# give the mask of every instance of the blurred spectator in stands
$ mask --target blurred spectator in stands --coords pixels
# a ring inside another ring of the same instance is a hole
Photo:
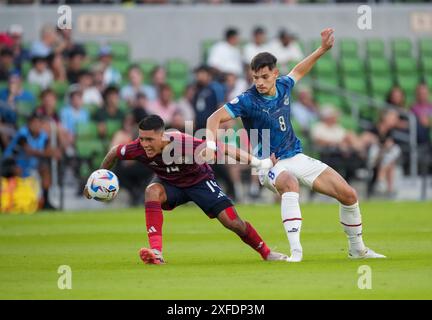
[[[48,57],[47,62],[48,60],[48,65],[53,74],[54,81],[63,82],[67,81],[67,74],[65,64],[66,64],[62,55],[60,54],[50,54]]]
[[[402,111],[406,111],[406,102],[405,95],[403,91],[399,86],[395,85],[391,89],[387,95],[386,102],[392,105],[396,108]]]
[[[195,117],[195,112],[193,106],[193,100],[195,93],[195,86],[191,84],[189,84],[186,88],[184,93],[182,97],[179,100],[177,104],[180,112],[185,122],[186,121],[194,121]]]
[[[248,89],[248,85],[246,81],[242,78],[238,78],[235,74],[231,73],[227,73],[226,75],[225,73],[225,82],[224,82],[226,90],[226,96],[224,100],[223,101],[219,101],[218,104],[222,103],[225,101],[230,101]]]
[[[48,133],[51,140],[51,124],[55,124],[56,128],[56,132],[58,140],[58,145],[60,145],[61,149],[65,151],[68,156],[72,156],[73,152],[73,138],[71,134],[64,128],[60,120],[60,118],[56,110],[57,104],[57,97],[54,91],[48,88],[42,91],[40,95],[40,99],[41,103],[39,107],[35,110],[35,114],[42,119],[43,130]]]
[[[17,110],[17,104],[21,103],[26,105],[25,107],[30,109],[25,111],[30,114],[34,109],[36,100],[33,94],[23,88],[21,76],[17,72],[10,75],[8,83],[8,87],[0,90],[0,100],[5,102],[9,105],[12,110]]]
[[[97,122],[99,136],[102,138],[106,138],[108,134],[107,127],[107,121],[116,121],[121,125],[125,117],[125,115],[123,111],[119,109],[120,99],[119,91],[117,87],[113,86],[108,86],[103,93],[104,104],[102,108],[98,109],[92,118]]]
[[[89,71],[85,70],[81,70],[81,71],[78,77],[78,84],[83,93],[83,105],[91,105],[102,106],[103,101],[102,96],[99,90],[94,85],[94,81],[93,74]]]
[[[253,57],[259,53],[268,51],[267,47],[266,38],[266,33],[264,28],[260,26],[254,28],[252,36],[253,37],[252,42],[247,43],[244,48],[243,51],[243,56],[244,62],[247,66],[248,65],[250,64]]]
[[[110,46],[106,45],[100,47],[99,55],[98,59],[103,68],[104,72],[104,81],[105,85],[118,85],[121,83],[122,77],[119,71],[115,69],[112,65],[112,50]]]
[[[52,25],[46,25],[42,27],[40,34],[40,40],[34,41],[31,46],[30,53],[31,57],[38,56],[46,57],[52,53],[61,53],[62,48],[57,48],[58,39],[57,35],[56,30]]]
[[[394,182],[396,165],[401,153],[401,148],[395,142],[394,134],[399,120],[399,116],[397,111],[393,109],[387,109],[382,112],[377,126],[370,131],[374,134],[376,141],[369,147],[368,166],[369,168],[374,169],[374,176],[373,182],[377,181],[377,190],[381,193],[385,193],[391,196],[394,192]]]
[[[45,57],[33,57],[32,60],[33,67],[30,70],[27,76],[27,81],[32,84],[38,85],[41,89],[45,89],[51,85],[53,81],[53,75],[51,71],[48,67],[47,58]]]
[[[319,110],[313,98],[311,89],[309,87],[301,86],[298,89],[298,98],[293,103],[291,109],[291,113],[293,118],[299,125],[302,131],[302,133],[308,136],[311,127],[313,123],[319,119]]]
[[[72,38],[72,29],[66,29],[68,28],[63,29],[57,28],[57,31],[59,42],[61,45],[62,51],[62,55],[66,58],[69,56],[70,52],[79,51],[84,53],[84,56],[86,56],[86,52],[84,46],[81,44],[75,43]]]
[[[212,81],[211,71],[209,67],[204,65],[195,69],[195,74],[196,88],[195,93],[192,104],[195,112],[195,130],[206,128],[207,119],[213,112],[217,110],[218,106],[218,102],[216,93],[210,85]]]
[[[114,168],[114,170],[118,177],[120,182],[120,186],[125,188],[130,193],[130,206],[137,206],[142,204],[144,200],[144,193],[142,192],[145,188],[153,174],[150,170],[137,161],[133,160],[134,161],[118,161]],[[114,135],[111,142],[111,147],[121,144],[125,144],[130,142],[138,136],[138,129],[136,120],[132,114],[128,114],[124,119],[121,129],[117,132]]]
[[[14,62],[15,68],[21,72],[21,70],[23,62],[30,60],[30,53],[28,49],[24,47],[22,43],[23,29],[21,25],[17,24],[11,24],[8,30],[8,34],[13,40],[13,44],[12,48],[14,56]]]
[[[101,64],[97,64],[93,66],[91,70],[93,77],[93,81],[94,85],[98,90],[99,92],[103,93],[106,87],[107,87],[104,81],[104,68]]]
[[[19,130],[6,149],[4,156],[6,158],[14,158],[21,171],[21,177],[27,177],[32,175],[36,172],[38,172],[41,178],[43,193],[43,197],[44,209],[54,209],[48,200],[48,191],[51,184],[51,180],[48,159],[53,158],[58,160],[61,158],[61,154],[59,150],[50,148],[48,136],[42,129],[42,124],[41,120],[37,115],[33,115],[29,119],[26,125]]]
[[[60,115],[62,125],[66,129],[70,136],[70,139],[74,141],[75,136],[77,132],[78,123],[83,124],[87,124],[90,120],[90,116],[88,111],[83,108],[83,100],[82,98],[83,94],[78,86],[72,86],[68,94],[69,98],[69,104],[62,108]]]
[[[237,29],[230,28],[225,31],[225,40],[217,43],[210,49],[209,54],[208,61],[208,65],[217,69],[222,72],[230,73],[234,73],[238,76],[242,76],[243,72],[243,61],[241,53],[239,46],[239,37]]]
[[[83,65],[85,58],[85,51],[82,50],[77,48],[72,51],[69,52],[67,67],[67,78],[70,84],[74,84],[78,82],[78,78],[81,73],[83,69]]]
[[[269,52],[276,56],[279,65],[285,65],[290,62],[296,62],[301,60],[304,56],[300,46],[296,40],[296,36],[292,33],[291,33],[284,29],[279,32],[278,38],[272,41],[269,45]]]
[[[121,98],[127,101],[128,105],[131,106],[135,104],[135,99],[138,93],[142,93],[147,96],[153,94],[153,89],[148,85],[144,84],[144,80],[142,71],[138,65],[134,64],[129,67],[128,71],[128,75],[129,83],[122,88],[120,92]]]
[[[8,81],[9,77],[11,73],[14,69],[13,56],[13,52],[11,48],[5,47],[0,50],[0,81]]]
[[[320,159],[334,168],[348,181],[354,176],[356,169],[364,166],[365,153],[368,145],[374,140],[370,135],[358,136],[354,133],[345,129],[339,122],[339,112],[332,106],[323,106],[320,113],[321,119],[311,128],[311,138],[315,148],[320,155]]]
[[[2,32],[0,32],[0,50],[4,48],[12,48],[14,44],[14,40],[13,39],[9,34]]]
[[[155,101],[158,97],[159,92],[159,88],[160,86],[165,84],[167,80],[166,71],[162,66],[157,66],[152,70],[151,75],[151,84],[147,87],[146,92],[146,96],[149,101]]]
[[[17,120],[17,115],[16,111],[9,106],[5,101],[0,101],[0,151],[3,151],[8,144],[11,138],[15,133],[15,128]]]
[[[154,114],[158,115],[163,119],[167,126],[167,127],[171,126],[175,115],[178,110],[177,104],[173,100],[173,93],[171,88],[168,84],[164,84],[159,86],[159,96],[157,100],[149,102],[147,110],[149,114]]]
[[[417,136],[419,146],[424,146],[429,148],[431,144],[431,136],[432,114],[432,104],[429,99],[429,92],[428,88],[426,84],[422,83],[417,86],[416,91],[416,100],[411,108],[411,112],[414,113],[417,119]]]
[[[133,106],[132,110],[132,114],[136,123],[138,124],[142,119],[148,115],[148,110],[147,112],[148,107],[148,103],[149,103],[147,98],[142,92],[138,93],[135,99],[134,98],[135,103]]]

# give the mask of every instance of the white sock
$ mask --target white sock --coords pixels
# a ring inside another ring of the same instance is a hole
[[[360,211],[358,201],[356,203],[350,206],[340,205],[340,221],[347,236],[349,243],[349,249],[350,251],[354,250],[360,252],[365,250],[365,246],[363,242],[362,235],[362,224]]]
[[[299,203],[299,194],[295,192],[287,192],[282,194],[281,207],[281,212],[283,224],[290,244],[291,251],[296,250],[302,252],[302,247],[300,241],[300,236],[302,221],[301,213]]]

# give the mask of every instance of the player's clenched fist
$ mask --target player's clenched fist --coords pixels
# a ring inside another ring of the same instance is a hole
[[[321,46],[323,49],[328,50],[333,46],[335,40],[334,35],[334,29],[332,28],[327,28],[321,31],[321,40],[322,38]]]

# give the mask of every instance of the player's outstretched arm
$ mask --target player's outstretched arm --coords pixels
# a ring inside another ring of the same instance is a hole
[[[293,68],[289,74],[295,81],[299,81],[302,78],[308,73],[319,58],[329,50],[331,49],[333,45],[335,40],[334,35],[334,29],[328,28],[321,31],[321,46],[308,56],[300,62]]]
[[[228,144],[223,144],[222,146],[224,150],[225,155],[227,155],[232,158],[236,159],[238,161],[243,164],[248,164],[252,167],[258,169],[268,169],[272,168],[277,161],[273,153],[270,158],[268,158],[261,160],[250,154],[244,150]]]
[[[116,146],[110,149],[110,150],[106,155],[100,166],[100,169],[105,169],[109,170],[114,167],[115,164],[117,160],[117,150],[118,146]],[[87,186],[85,186],[83,192],[83,194],[86,198],[91,199],[91,197],[89,193],[88,192]]]
[[[217,130],[221,123],[231,120],[232,118],[223,106],[216,111],[207,119],[206,130],[206,148],[204,152],[204,156],[207,161],[214,160],[216,148]]]

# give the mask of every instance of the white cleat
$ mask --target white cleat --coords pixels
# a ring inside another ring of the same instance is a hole
[[[387,257],[383,255],[375,252],[372,249],[366,248],[365,249],[363,252],[358,252],[354,253],[350,252],[349,253],[348,257],[351,259],[378,259],[385,258]]]
[[[268,255],[265,260],[268,261],[287,261],[288,257],[287,255],[280,253],[272,251],[268,254]]]
[[[292,256],[288,257],[287,262],[301,262],[302,260],[302,251],[297,250],[293,250],[291,251],[291,255]]]

